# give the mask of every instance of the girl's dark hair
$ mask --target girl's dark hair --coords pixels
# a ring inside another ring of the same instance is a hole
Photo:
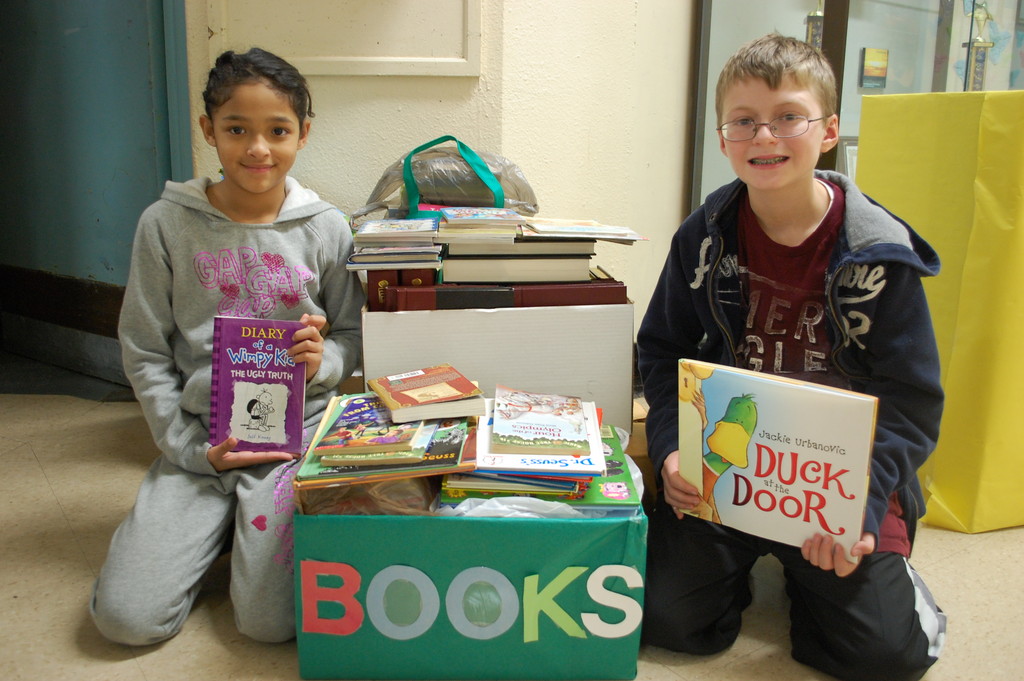
[[[212,119],[213,111],[229,99],[235,87],[244,83],[260,82],[288,97],[301,125],[307,117],[313,117],[311,96],[307,81],[296,68],[282,58],[254,46],[242,55],[230,50],[222,53],[209,73],[207,85],[203,93],[206,115]]]

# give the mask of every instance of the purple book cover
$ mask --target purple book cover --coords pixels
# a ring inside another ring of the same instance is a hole
[[[210,443],[216,445],[232,435],[240,440],[235,451],[279,451],[301,453],[305,394],[305,366],[296,363],[287,353],[293,334],[304,326],[299,321],[255,319],[218,316],[214,318],[211,390]]]

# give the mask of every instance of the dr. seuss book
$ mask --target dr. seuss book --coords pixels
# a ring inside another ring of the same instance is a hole
[[[486,473],[502,473],[527,476],[566,476],[580,478],[590,478],[605,474],[605,459],[601,438],[600,425],[595,404],[589,401],[582,402],[586,423],[587,443],[585,448],[576,450],[570,454],[551,453],[542,449],[525,453],[496,453],[493,449],[493,427],[495,420],[494,412],[497,401],[488,399],[488,414],[480,420],[477,447],[477,470]]]
[[[504,454],[515,453],[524,454],[577,454],[589,452],[591,445],[589,433],[596,429],[594,422],[588,420],[583,400],[578,397],[544,393],[533,393],[497,385],[495,391],[489,450],[493,453]]]
[[[754,371],[683,359],[679,363],[679,474],[700,490],[704,502],[688,513],[759,536],[796,546],[817,533],[829,535],[848,552],[861,537],[876,419],[877,397]]]
[[[299,321],[257,319],[217,316],[214,320],[211,387],[210,441],[214,446],[230,436],[238,438],[237,451],[277,451],[301,453],[305,394],[305,367],[288,356],[293,334],[304,327]]]

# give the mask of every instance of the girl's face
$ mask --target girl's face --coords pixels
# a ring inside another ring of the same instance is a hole
[[[773,137],[766,126],[757,127],[754,139],[744,141],[727,141],[719,131],[720,149],[729,160],[736,175],[746,183],[751,191],[771,191],[813,181],[813,172],[821,154],[832,148],[838,141],[838,117],[833,115],[809,124],[808,131],[800,136],[780,139]],[[751,79],[738,82],[728,89],[723,99],[722,124],[742,118],[749,118],[758,123],[766,123],[786,114],[794,114],[814,119],[823,115],[820,105],[811,90],[799,86],[791,78],[785,77],[777,90],[773,90],[761,79]]]
[[[298,150],[304,147],[308,138],[310,124],[308,120],[301,124],[287,97],[261,82],[236,85],[229,99],[213,111],[212,120],[204,115],[199,118],[206,141],[216,148],[224,175],[224,189],[232,194],[234,199],[242,200],[252,195],[265,195],[269,192],[280,192],[283,201],[284,180],[294,163]]]

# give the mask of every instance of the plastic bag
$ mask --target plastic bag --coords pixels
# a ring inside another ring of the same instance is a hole
[[[432,515],[438,489],[437,481],[431,477],[405,478],[358,484],[347,484],[315,489],[296,489],[295,501],[300,513],[307,515]]]
[[[537,200],[532,188],[518,166],[506,158],[489,152],[476,152],[452,136],[443,136],[421,146],[392,163],[384,172],[363,207],[352,213],[353,224],[357,225],[378,211],[386,211],[384,217],[406,217],[409,212],[409,195],[418,196],[418,203],[454,206],[504,206],[525,215],[535,215],[539,210]],[[411,183],[405,171],[405,161],[410,157]],[[437,146],[451,140],[455,145]],[[500,202],[496,201],[494,189],[499,194]]]

